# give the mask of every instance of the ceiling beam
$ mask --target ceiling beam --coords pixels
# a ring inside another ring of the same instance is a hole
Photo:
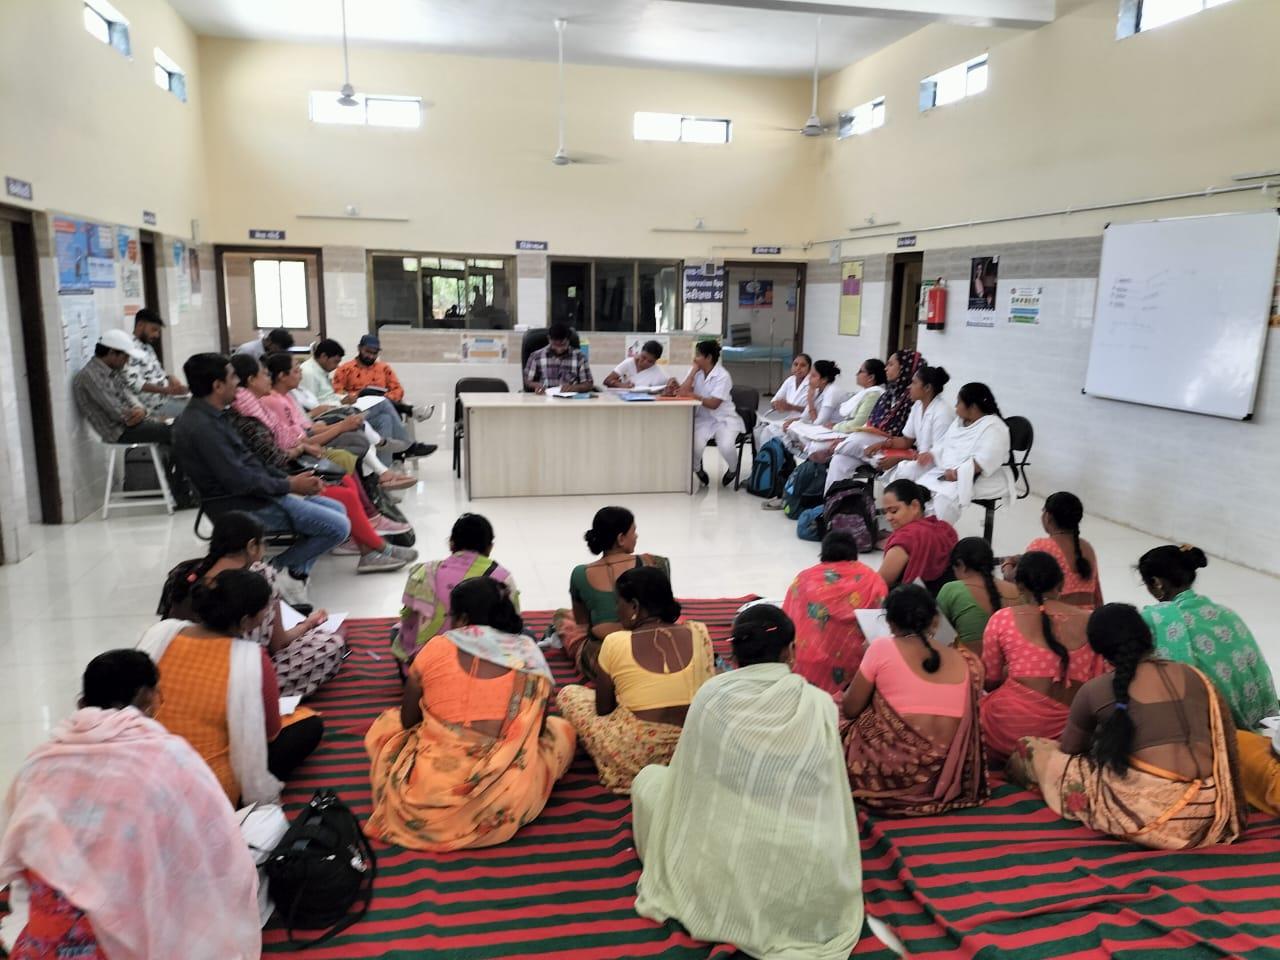
[[[917,20],[921,22],[939,21],[964,25],[1015,28],[1035,28],[1054,21],[1055,0],[680,0],[685,2],[766,10],[840,16]]]

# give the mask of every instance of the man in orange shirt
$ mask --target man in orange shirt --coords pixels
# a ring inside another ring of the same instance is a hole
[[[403,403],[404,390],[391,365],[379,360],[381,348],[379,338],[372,334],[366,334],[359,340],[357,356],[339,365],[331,374],[331,380],[334,391],[340,395],[344,404],[352,404],[366,388],[377,388],[390,403],[398,405]],[[396,456],[425,456],[437,449],[435,445],[415,443],[410,449]],[[424,411],[413,407],[415,418],[421,422],[430,417],[433,410]]]

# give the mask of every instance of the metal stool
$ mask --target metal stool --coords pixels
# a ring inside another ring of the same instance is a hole
[[[109,451],[102,512],[104,521],[108,518],[111,507],[124,508],[164,505],[169,514],[175,513],[175,503],[169,487],[163,462],[156,443],[107,443]],[[113,488],[117,455],[136,448],[148,448],[159,486],[151,489],[135,491],[120,491],[116,493]]]

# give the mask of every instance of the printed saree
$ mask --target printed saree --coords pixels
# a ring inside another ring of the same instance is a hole
[[[856,560],[817,564],[799,573],[789,588],[782,608],[795,624],[795,657],[793,671],[827,692],[834,693],[845,688],[858,670],[867,642],[855,616],[856,609],[880,608],[888,591],[883,580],[875,570]]]
[[[959,647],[970,674],[969,705],[949,746],[943,747],[918,732],[893,709],[877,689],[870,703],[855,720],[842,722],[842,734],[853,799],[864,807],[882,812],[907,816],[926,816],[981,804],[989,795],[984,751],[979,725],[978,704],[982,683],[982,667],[976,656]]]

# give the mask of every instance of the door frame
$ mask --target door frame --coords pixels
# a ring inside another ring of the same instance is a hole
[[[37,479],[41,508],[41,522],[45,524],[61,524],[63,517],[53,413],[51,382],[48,365],[49,352],[40,287],[39,254],[36,232],[39,221],[26,209],[0,204],[0,223],[7,223],[13,232],[21,331],[27,378],[28,408],[30,412],[33,441],[36,455]]]
[[[889,274],[891,281],[889,317],[886,357],[901,349],[902,318],[903,302],[906,296],[905,283],[906,268],[908,264],[919,263],[922,268],[924,255],[922,251],[908,251],[889,255]]]
[[[803,347],[805,292],[807,276],[807,265],[806,261],[772,260],[726,260],[721,266],[725,280],[725,291],[722,310],[721,339],[728,337],[728,320],[730,300],[733,293],[730,288],[728,271],[732,268],[743,269],[776,268],[795,268],[797,273],[796,319],[793,342],[793,355],[802,351]]]
[[[318,304],[318,339],[327,338],[327,323],[324,292],[324,265],[322,249],[318,247],[238,245],[214,245],[214,278],[217,296],[220,346],[224,354],[229,354],[231,349],[224,274],[224,254],[261,254],[265,260],[274,257],[285,259],[296,258],[300,255],[314,256],[316,260]]]

